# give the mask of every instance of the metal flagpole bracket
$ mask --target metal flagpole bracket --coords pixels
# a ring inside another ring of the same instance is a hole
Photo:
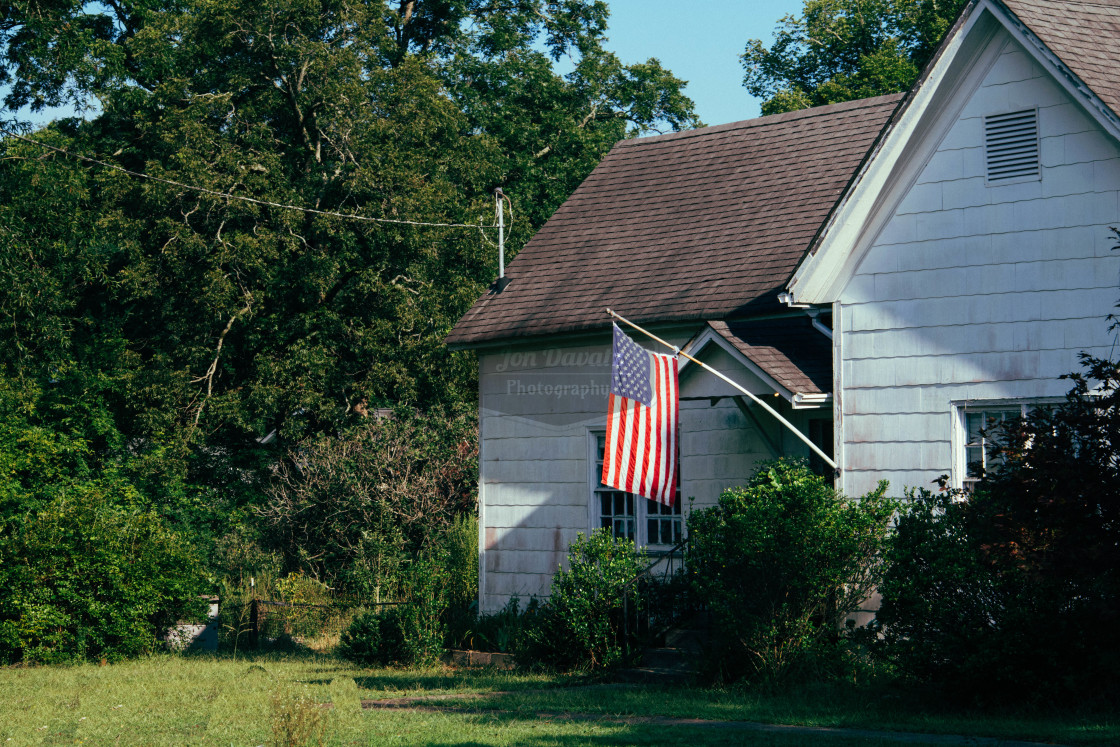
[[[834,470],[838,468],[834,460],[791,423],[759,397],[725,375],[704,363],[611,310],[607,307],[606,312],[611,316],[659,343],[673,350],[680,355],[721,379],[743,393],[773,416],[803,442],[819,457]]]

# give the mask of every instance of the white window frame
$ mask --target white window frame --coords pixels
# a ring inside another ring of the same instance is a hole
[[[603,455],[599,440],[605,437],[605,427],[588,428],[587,436],[588,450],[588,528],[590,532],[602,527],[601,497],[605,492],[632,498],[634,508],[634,541],[637,546],[646,548],[651,554],[667,552],[683,538],[685,529],[685,517],[684,502],[680,493],[680,470],[678,466],[678,487],[676,500],[670,515],[662,505],[643,497],[621,491],[602,485],[601,480],[601,468]],[[675,541],[667,543],[650,543],[648,522],[652,518],[651,507],[656,509],[663,522],[672,517],[679,526],[671,537]]]
[[[1065,400],[1060,397],[1040,398],[973,400],[952,403],[952,478],[951,483],[952,487],[969,491],[979,478],[968,475],[969,461],[969,449],[978,449],[984,466],[987,470],[987,440],[982,438],[978,444],[970,442],[968,424],[969,415],[976,415],[982,413],[1000,413],[1005,418],[1024,417],[1037,407],[1053,406]]]

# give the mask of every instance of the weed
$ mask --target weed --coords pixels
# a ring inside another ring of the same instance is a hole
[[[284,688],[279,688],[274,692],[271,702],[271,731],[272,737],[269,743],[272,747],[304,747],[311,745],[322,747],[326,735],[327,725],[327,711],[307,693],[303,692],[295,694]]]

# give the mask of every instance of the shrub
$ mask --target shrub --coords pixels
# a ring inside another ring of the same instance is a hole
[[[0,526],[0,660],[9,663],[23,660],[50,663],[102,659],[115,660],[151,652],[157,644],[157,636],[179,619],[200,618],[205,608],[198,596],[208,590],[198,562],[188,542],[167,528],[157,514],[127,507],[134,498],[127,486],[112,482],[73,486],[38,510]]]
[[[444,534],[442,544],[446,554],[446,569],[448,577],[446,623],[448,647],[456,647],[468,636],[478,617],[478,521],[475,515],[465,515],[457,518]]]
[[[268,743],[270,747],[305,747],[314,745],[322,747],[327,736],[328,722],[327,714],[322,704],[317,702],[307,692],[293,692],[278,687],[271,699],[271,738]]]
[[[318,581],[300,573],[292,573],[276,582],[276,591],[280,601],[292,607],[282,608],[284,621],[284,633],[290,636],[304,638],[319,635],[332,617],[336,617],[338,613],[330,588]]]
[[[872,628],[882,636],[873,650],[892,663],[904,678],[923,685],[941,686],[943,693],[974,697],[989,687],[1002,689],[1014,683],[1015,652],[1012,644],[1017,635],[1006,636],[1006,625],[1015,621],[1031,593],[1028,588],[1017,588],[1013,576],[985,565],[970,526],[979,516],[960,494],[922,490],[910,492],[887,552],[888,567],[879,589],[884,599]],[[1038,610],[1042,625],[1049,625],[1044,610]],[[1034,651],[1018,652],[1033,658]]]
[[[875,624],[881,639],[875,651],[895,666],[904,678],[953,698],[983,703],[1049,701],[1082,703],[1115,691],[1120,683],[1120,650],[1114,640],[1120,617],[1120,461],[1115,457],[1120,438],[1120,370],[1114,363],[1086,357],[1087,374],[1074,376],[1075,386],[1063,406],[1036,409],[1028,418],[1009,422],[989,433],[996,469],[982,478],[973,492],[920,490],[910,495],[887,553],[889,569],[880,588],[884,599]],[[1090,396],[1089,379],[1100,383]]]
[[[690,544],[688,563],[697,596],[708,603],[713,623],[711,674],[728,682],[740,679],[780,681],[806,674],[817,676],[837,671],[843,651],[839,644],[845,620],[872,593],[881,573],[880,553],[896,503],[884,497],[885,485],[857,500],[845,499],[801,461],[783,460],[764,463],[745,487],[724,491],[717,506],[692,513],[688,522]]]
[[[435,551],[459,517],[475,513],[477,489],[477,418],[472,414],[433,413],[421,415],[401,410],[393,418],[371,421],[334,436],[324,436],[297,443],[278,466],[267,490],[268,500],[258,511],[277,550],[282,553],[287,571],[302,571],[343,591],[372,601],[397,596],[396,577],[406,559]]]
[[[383,615],[377,610],[365,610],[356,615],[349,626],[343,633],[336,654],[361,666],[371,666],[385,664],[390,658],[388,648],[382,641],[382,629]]]
[[[548,603],[528,614],[530,622],[526,635],[526,648],[521,654],[521,658],[564,668],[598,669],[622,664],[629,642],[623,639],[624,599],[635,612],[638,602],[637,586],[631,582],[644,567],[645,552],[637,552],[633,541],[614,538],[607,529],[598,529],[587,538],[581,533],[569,548],[567,570],[561,569],[554,578]]]
[[[371,610],[358,614],[343,634],[338,649],[338,655],[363,665],[387,664],[420,665],[435,663],[442,652],[446,631],[444,619],[447,607],[447,586],[446,555],[437,555],[412,562],[404,576],[407,596],[405,603],[386,607],[383,611]]]
[[[525,628],[525,621],[536,611],[538,604],[535,598],[530,603],[531,612],[527,615],[523,615],[520,609],[520,599],[513,595],[502,609],[494,613],[478,615],[471,630],[461,639],[468,648],[501,653],[513,653],[524,648]]]

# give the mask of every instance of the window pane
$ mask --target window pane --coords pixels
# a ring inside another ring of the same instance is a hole
[[[626,494],[618,491],[598,492],[600,509],[599,526],[610,529],[614,537],[634,539],[636,526],[636,518],[633,512],[633,500]]]
[[[965,442],[964,446],[965,474],[962,480],[963,486],[968,489],[988,470],[992,469],[997,463],[993,454],[992,431],[1007,421],[1016,419],[1024,415],[1028,409],[1027,405],[987,409],[969,409],[964,412]]]
[[[649,499],[644,500],[644,505],[647,517],[647,545],[673,545],[680,541],[682,527],[681,506],[682,502],[678,497],[673,506],[667,506],[659,502]]]

